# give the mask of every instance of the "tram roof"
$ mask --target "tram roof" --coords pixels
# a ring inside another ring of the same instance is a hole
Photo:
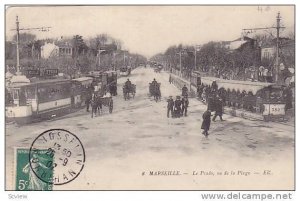
[[[90,81],[94,79],[91,77],[79,77],[81,78],[76,78],[71,80],[82,82],[86,81]]]
[[[244,81],[234,80],[228,80],[212,77],[202,77],[201,79],[202,83],[206,84],[207,85],[211,85],[213,81],[216,81],[218,88],[223,88],[227,90],[229,90],[227,89],[243,92],[241,91],[251,92],[255,95],[258,91],[264,88],[271,86],[275,86],[277,85],[273,83],[257,82]]]
[[[39,84],[48,84],[62,82],[66,82],[71,80],[69,79],[49,79],[47,80],[35,80],[29,83],[14,83],[10,84],[9,88],[10,87],[11,88],[16,88],[25,86],[29,86]]]

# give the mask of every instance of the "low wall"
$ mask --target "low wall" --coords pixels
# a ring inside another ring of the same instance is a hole
[[[196,91],[197,91],[196,87],[192,86],[191,85],[189,81],[185,80],[182,78],[176,75],[172,74],[170,74],[170,79],[171,83],[179,89],[181,90],[185,84],[189,89],[189,97],[195,97],[196,95]]]
[[[227,107],[224,107],[224,113],[232,116],[239,117],[251,120],[261,120],[263,121],[264,119],[262,115],[263,114],[253,113],[248,111],[244,111],[244,110]],[[172,74],[170,74],[171,83],[179,89],[181,90],[184,85],[185,85],[189,88],[189,96],[192,97],[196,97],[197,92],[197,88],[191,85],[189,81],[185,80],[182,78],[176,75]]]

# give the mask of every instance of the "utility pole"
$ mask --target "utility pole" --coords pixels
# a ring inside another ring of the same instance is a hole
[[[198,45],[195,45],[195,52],[194,53],[195,55],[194,59],[195,57],[194,64],[194,70],[198,69],[197,68],[197,51],[199,51],[199,48],[202,46]]]
[[[116,57],[115,59],[116,55],[116,52],[113,52],[113,61],[114,69],[112,70],[116,71]]]
[[[275,27],[256,28],[248,29],[243,29],[243,32],[247,34],[248,33],[252,33],[252,31],[261,30],[277,29],[275,30],[277,31],[276,38],[276,44],[275,65],[273,70],[275,71],[275,83],[278,83],[279,79],[279,57],[280,39],[280,30],[286,28],[280,25],[281,18],[280,13],[280,12],[277,13],[276,21],[277,23]]]
[[[17,33],[16,37],[17,41],[16,43],[17,53],[17,70],[16,74],[19,75],[21,75],[20,68],[19,53],[19,23],[18,16],[16,16],[16,29]]]
[[[101,52],[105,52],[107,50],[103,50],[99,49],[98,52],[98,58],[99,66],[101,69]]]
[[[182,74],[182,50],[180,50],[179,53],[176,54],[179,54],[179,58],[180,68],[180,78]]]
[[[11,30],[16,31],[16,41],[17,39],[16,43],[17,61],[17,70],[16,74],[19,75],[21,75],[22,74],[20,70],[20,63],[19,46],[20,44],[19,39],[20,35],[19,37],[19,32],[21,31],[32,30],[36,30],[45,32],[46,31],[50,31],[48,30],[52,27],[46,27],[30,28],[21,28],[20,30],[19,25],[20,24],[19,21],[18,16],[16,16],[16,29],[13,29]]]
[[[125,51],[123,53],[123,66],[125,67],[126,58]]]
[[[181,55],[182,57],[182,52],[181,49],[179,55],[180,53],[180,77],[182,74],[182,60]]]
[[[276,47],[276,60],[275,69],[276,67],[275,82],[277,83],[279,79],[279,42],[280,44],[279,38],[280,26],[280,21],[281,19],[280,12],[278,12],[277,17],[277,24],[276,28],[277,32]]]

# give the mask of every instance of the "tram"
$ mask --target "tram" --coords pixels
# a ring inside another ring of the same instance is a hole
[[[6,105],[6,117],[8,122],[13,121],[21,125],[32,122],[39,119],[42,120],[51,118],[65,114],[70,113],[72,109],[78,109],[85,105],[85,100],[95,91],[99,96],[103,96],[108,91],[110,91],[112,95],[116,95],[117,85],[117,73],[114,71],[101,72],[103,73],[94,72],[90,73],[91,76],[82,77],[70,80],[71,79],[54,79],[38,80],[28,83],[14,83],[7,87],[6,94]]]
[[[11,101],[6,106],[6,119],[15,121],[19,124],[24,124],[32,122],[35,119],[42,119],[56,116],[63,113],[70,112],[71,106],[71,80],[65,79],[52,79],[48,80],[42,80],[30,83],[16,83],[9,86],[8,90],[11,95]]]
[[[285,115],[285,108],[286,104],[284,98],[284,87],[273,83],[256,82],[244,81],[232,80],[228,80],[212,77],[201,77],[201,85],[213,91],[213,88],[217,89],[217,93],[223,101],[224,105],[231,107],[237,108],[241,108],[249,111],[262,114],[265,120],[268,120],[275,117],[278,118],[283,118]]]
[[[120,76],[129,76],[131,73],[131,67],[129,66],[125,67],[127,66],[123,67],[121,67],[120,70]]]
[[[99,71],[90,71],[88,77],[90,77],[93,79],[92,83],[92,87],[93,85],[95,91],[99,91],[101,96],[103,96],[107,90],[108,91],[114,96],[117,95],[117,72],[115,71],[107,71],[103,72]]]
[[[80,108],[85,105],[85,101],[89,95],[90,97],[93,90],[92,84],[93,82],[93,78],[89,77],[79,77],[81,78],[72,79],[71,82],[71,104],[73,108]]]

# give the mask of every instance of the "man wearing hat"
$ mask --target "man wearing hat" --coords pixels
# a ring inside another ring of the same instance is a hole
[[[169,99],[167,101],[168,105],[167,103],[167,116],[169,119],[169,114],[171,111],[171,115],[173,118],[173,111],[174,105],[174,101],[172,97],[173,96],[169,96]]]
[[[207,138],[209,134],[208,133],[209,127],[210,129],[211,119],[211,112],[208,108],[208,110],[204,112],[202,116],[203,120],[202,122],[201,129],[205,130],[201,133]]]
[[[187,110],[189,103],[188,97],[186,96],[185,95],[182,99],[182,110],[181,114],[183,117],[183,113],[186,117],[187,115]]]
[[[221,121],[223,121],[222,114],[223,116],[223,103],[221,98],[220,98],[217,94],[216,99],[214,102],[214,106],[215,114],[213,118],[212,119],[214,122],[216,118],[218,116],[219,116]]]
[[[185,84],[182,89],[182,96],[187,96],[188,94],[188,89]]]

